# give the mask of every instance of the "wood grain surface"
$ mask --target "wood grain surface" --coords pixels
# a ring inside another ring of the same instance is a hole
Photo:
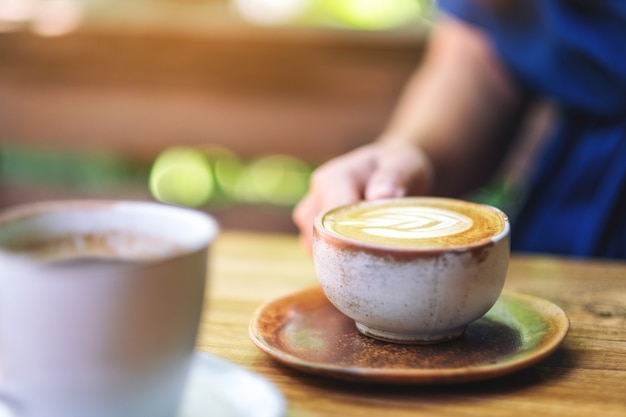
[[[455,385],[435,386],[372,384],[348,382],[310,375],[278,363],[257,348],[248,336],[249,320],[260,305],[273,299],[317,284],[312,261],[300,247],[295,236],[236,232],[222,232],[212,251],[207,304],[198,342],[199,349],[222,357],[265,376],[283,392],[288,402],[288,417],[331,416],[438,416],[587,416],[591,415],[626,416],[626,263],[515,255],[511,261],[505,289],[534,295],[550,300],[564,309],[570,317],[571,329],[560,349],[545,360],[525,370],[493,380]]]

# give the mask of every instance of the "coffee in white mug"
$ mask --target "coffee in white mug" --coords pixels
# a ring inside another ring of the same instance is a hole
[[[0,213],[0,357],[2,361],[2,379],[0,383],[0,399],[26,417],[174,417],[182,395],[195,346],[195,339],[204,301],[208,250],[218,231],[216,220],[201,212],[149,202],[105,201],[58,201],[30,204],[12,208]]]

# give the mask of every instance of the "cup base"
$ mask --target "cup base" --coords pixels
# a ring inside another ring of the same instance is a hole
[[[355,322],[358,331],[365,336],[386,342],[398,344],[414,344],[418,345],[433,344],[449,341],[458,338],[462,336],[467,326],[464,326],[443,332],[430,332],[426,334],[403,333],[372,328],[361,323]]]

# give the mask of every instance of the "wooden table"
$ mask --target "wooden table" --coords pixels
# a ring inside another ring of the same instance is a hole
[[[495,380],[448,386],[391,385],[352,383],[306,374],[280,364],[258,349],[248,336],[248,325],[254,311],[264,302],[317,284],[311,259],[300,249],[295,236],[224,232],[211,250],[211,277],[208,301],[198,343],[199,349],[222,357],[258,373],[272,381],[284,394],[288,401],[288,417],[330,416],[334,417],[367,416],[443,415],[448,416],[626,416],[626,263],[578,260],[544,257],[516,256],[511,260],[506,289],[536,295],[550,300],[563,308],[571,319],[571,328],[561,348],[547,359],[525,370]]]

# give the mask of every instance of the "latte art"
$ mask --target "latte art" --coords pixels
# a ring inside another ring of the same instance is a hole
[[[388,246],[425,248],[444,247],[461,247],[489,240],[509,227],[506,215],[494,208],[461,200],[438,198],[416,197],[367,202],[341,207],[326,213],[321,222],[324,229],[337,234],[357,241]]]
[[[473,222],[471,218],[449,210],[425,207],[421,208],[406,206],[399,206],[374,210],[366,214],[363,219],[338,221],[335,227],[350,226],[359,228],[365,233],[374,236],[397,239],[420,239],[447,236],[465,231],[472,227]]]

